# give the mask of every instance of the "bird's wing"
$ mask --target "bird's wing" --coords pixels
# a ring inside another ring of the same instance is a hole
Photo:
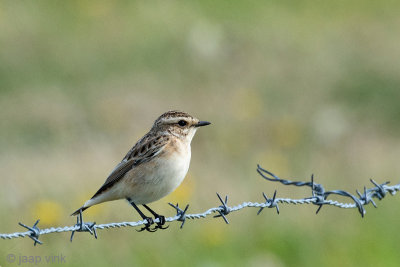
[[[105,182],[99,190],[94,194],[92,198],[94,198],[112,186],[117,182],[129,171],[133,168],[138,166],[141,164],[149,161],[162,152],[164,148],[169,141],[169,138],[165,136],[152,137],[148,136],[144,136],[143,138],[138,141],[135,145],[127,154],[124,158],[114,169],[108,177]]]

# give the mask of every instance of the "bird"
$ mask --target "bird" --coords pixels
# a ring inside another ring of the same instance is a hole
[[[191,158],[191,142],[196,132],[200,127],[212,124],[207,121],[202,121],[182,111],[172,110],[164,113],[156,119],[151,129],[140,139],[136,143],[128,152],[122,160],[111,172],[104,183],[97,191],[92,198],[85,202],[81,207],[71,214],[71,216],[82,215],[82,212],[90,207],[104,202],[122,199],[126,199],[146,222],[141,231],[145,230],[153,232],[159,229],[164,229],[168,228],[163,226],[165,223],[165,217],[154,212],[147,204],[158,200],[166,196],[175,190],[181,183],[184,179],[188,171]],[[141,205],[146,209],[158,220],[157,225],[153,228],[149,228],[155,221],[150,217],[146,216],[137,205]]]

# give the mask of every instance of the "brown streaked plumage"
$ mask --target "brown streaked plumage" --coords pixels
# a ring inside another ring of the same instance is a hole
[[[135,206],[141,204],[160,220],[156,228],[161,228],[163,216],[158,215],[145,204],[155,201],[165,196],[174,190],[181,183],[185,176],[189,167],[191,154],[190,143],[198,127],[210,124],[209,122],[201,121],[184,112],[178,111],[168,111],[160,116],[155,122],[153,126],[148,133],[139,140],[128,152],[121,162],[117,165],[97,192],[82,207],[75,211],[72,215],[76,215],[83,211],[91,206],[107,201],[122,199],[127,199],[134,207],[144,219],[149,219]],[[144,228],[150,231],[150,223]]]

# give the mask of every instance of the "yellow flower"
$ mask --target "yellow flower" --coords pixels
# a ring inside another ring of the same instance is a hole
[[[56,202],[49,200],[41,200],[37,202],[36,202],[33,208],[32,213],[34,217],[40,219],[40,224],[43,226],[55,226],[60,223],[61,218],[64,216],[64,212],[62,207]]]

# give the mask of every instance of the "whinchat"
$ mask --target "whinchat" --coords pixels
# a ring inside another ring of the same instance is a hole
[[[189,168],[191,156],[191,141],[196,132],[199,127],[209,125],[210,122],[200,120],[184,112],[176,111],[168,111],[160,116],[154,123],[150,131],[141,138],[129,151],[123,159],[112,171],[105,182],[90,200],[86,201],[84,205],[71,215],[77,215],[91,206],[104,202],[121,199],[126,199],[147,223],[142,230],[153,231],[157,229],[164,229],[165,217],[158,214],[148,207],[146,204],[153,202],[162,198],[169,194],[177,188],[185,178]],[[154,229],[150,229],[150,225],[154,223],[152,219],[144,215],[136,205],[142,205],[158,219],[157,225]]]

